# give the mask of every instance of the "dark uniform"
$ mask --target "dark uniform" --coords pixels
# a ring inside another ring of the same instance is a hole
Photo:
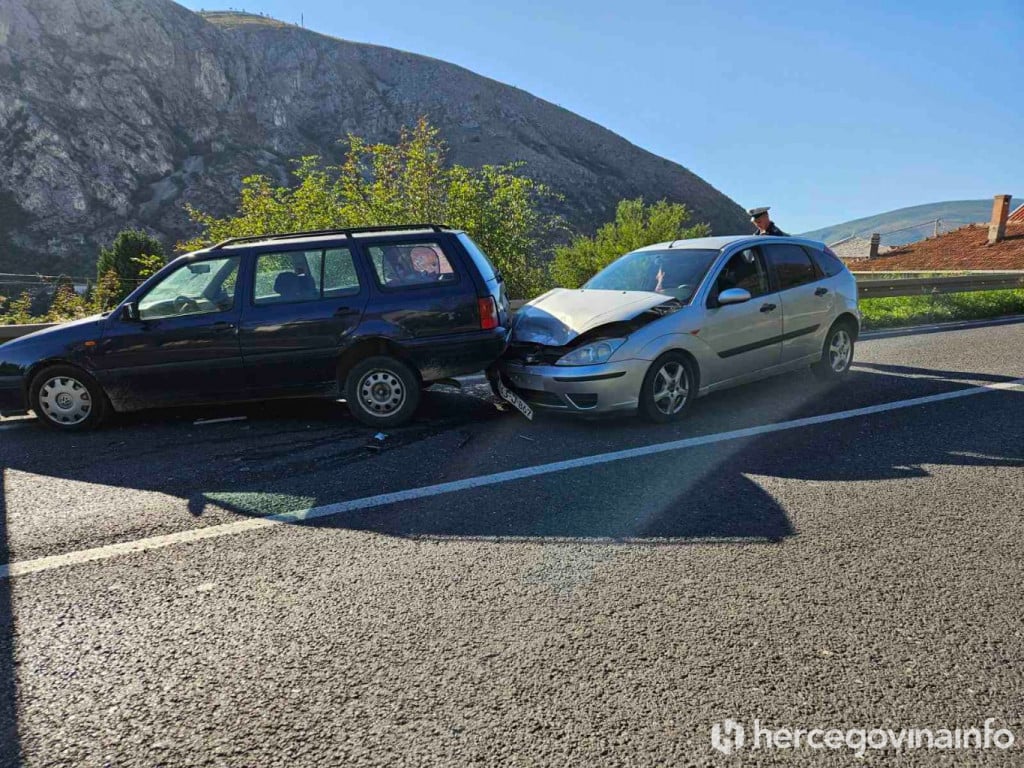
[[[764,232],[758,231],[755,235],[766,236],[788,237],[789,235],[777,227],[774,223],[769,220],[768,229]],[[770,207],[761,207],[748,210],[752,220],[757,218],[768,211]]]
[[[772,222],[770,222],[767,231],[763,232],[758,231],[757,235],[762,236],[769,236],[788,237],[789,235],[780,229]]]

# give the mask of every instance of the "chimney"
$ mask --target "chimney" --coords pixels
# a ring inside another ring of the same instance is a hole
[[[1006,225],[1009,214],[1011,195],[995,195],[994,200],[991,219],[989,226],[988,244],[993,245],[1001,241],[1005,238]]]
[[[880,240],[880,233],[875,233],[871,235],[870,242],[869,259],[877,258],[879,254]]]

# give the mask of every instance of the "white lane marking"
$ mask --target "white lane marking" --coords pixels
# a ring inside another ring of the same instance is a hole
[[[259,518],[254,518],[57,555],[0,565],[0,579],[22,575],[190,542],[247,532],[277,525],[304,522],[341,514],[530,478],[563,471],[582,468],[789,430],[833,422],[998,391],[1024,390],[1024,378],[943,393],[769,424],[582,457],[399,491]]]
[[[908,335],[930,331],[954,330],[1003,325],[1024,321],[1024,314],[1011,316],[972,321],[952,321],[943,323],[889,328],[860,333],[860,339],[883,338],[887,336]]]

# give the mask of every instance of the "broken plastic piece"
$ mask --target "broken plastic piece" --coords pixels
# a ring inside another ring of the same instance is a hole
[[[226,417],[210,419],[199,419],[193,422],[194,425],[205,425],[229,422],[242,421],[247,420],[248,416],[237,416],[235,417]]]

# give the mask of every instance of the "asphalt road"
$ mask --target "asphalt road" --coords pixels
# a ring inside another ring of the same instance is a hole
[[[710,728],[726,718],[773,727],[957,728],[993,721],[1018,737],[1012,749],[867,751],[866,761],[919,765],[1020,765],[1024,758],[1024,393],[1024,322],[864,340],[848,384],[832,390],[801,373],[707,397],[682,424],[657,428],[632,419],[585,421],[548,417],[532,422],[496,409],[484,385],[429,391],[416,424],[388,435],[379,450],[340,404],[305,402],[120,416],[103,431],[68,438],[20,421],[0,421],[0,559],[11,571],[0,579],[0,765],[52,766],[613,765],[851,764],[859,761],[849,749],[740,749],[729,757],[711,749]],[[267,516],[310,509],[314,522],[264,524]],[[241,421],[196,425],[196,418],[244,417]],[[371,497],[409,490],[401,501]]]

